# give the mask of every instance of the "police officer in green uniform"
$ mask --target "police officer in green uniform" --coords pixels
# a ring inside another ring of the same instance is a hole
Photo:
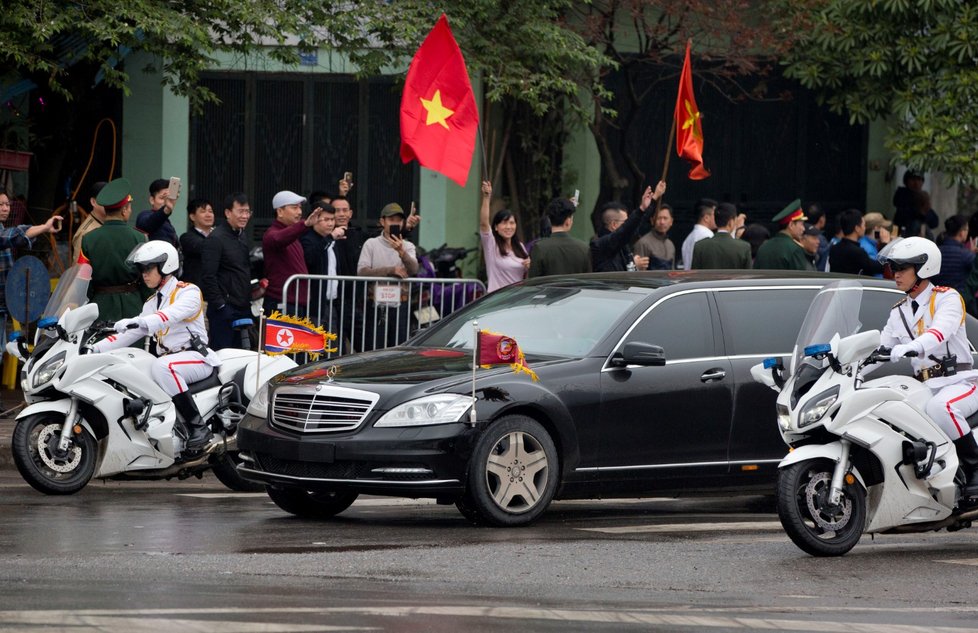
[[[83,236],[79,261],[87,261],[92,267],[92,279],[89,288],[89,299],[99,306],[99,319],[112,322],[138,315],[143,307],[143,290],[138,271],[126,264],[126,258],[136,246],[146,241],[146,235],[129,226],[126,220],[131,210],[131,186],[128,180],[121,178],[109,182],[99,193],[95,201],[105,209],[105,220],[103,226]]]
[[[815,267],[807,257],[804,249],[799,242],[805,230],[804,222],[807,218],[802,210],[800,199],[796,199],[774,217],[773,221],[779,225],[780,231],[763,243],[758,250],[753,269],[797,270],[804,271],[814,271]]]

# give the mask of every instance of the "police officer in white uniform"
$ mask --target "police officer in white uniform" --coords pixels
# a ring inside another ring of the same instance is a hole
[[[967,480],[963,492],[966,497],[978,496],[978,442],[967,418],[978,411],[978,371],[972,370],[972,359],[966,333],[964,300],[955,289],[933,285],[928,279],[941,271],[941,252],[934,243],[922,237],[910,237],[897,242],[880,253],[879,261],[890,268],[898,288],[908,295],[892,309],[881,337],[882,346],[892,347],[891,360],[897,361],[913,351],[911,361],[916,377],[932,390],[933,396],[926,404],[926,413],[945,432],[955,445],[961,466]]]
[[[221,361],[206,345],[208,340],[204,323],[202,293],[196,285],[178,280],[179,256],[174,246],[167,242],[155,240],[137,246],[127,258],[127,262],[138,269],[146,286],[155,291],[144,304],[139,317],[122,319],[113,325],[119,334],[99,341],[92,349],[98,353],[127,346],[146,336],[154,336],[158,357],[152,368],[152,377],[171,397],[185,425],[187,434],[186,449],[193,452],[203,448],[212,436],[211,431],[202,420],[192,396],[188,390],[188,384],[208,378]]]

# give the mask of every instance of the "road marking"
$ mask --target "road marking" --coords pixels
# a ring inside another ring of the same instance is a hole
[[[892,616],[897,613],[929,613],[974,612],[976,608],[956,607],[917,608],[806,607],[722,608],[677,612],[676,608],[635,610],[628,611],[556,609],[525,607],[436,606],[370,606],[363,607],[289,608],[233,608],[110,610],[11,611],[0,611],[0,627],[10,631],[9,625],[23,625],[21,630],[44,633],[63,630],[67,624],[80,633],[89,630],[122,630],[139,633],[169,629],[191,631],[239,632],[268,631],[273,633],[289,631],[353,631],[378,630],[374,627],[207,620],[188,619],[190,615],[209,616],[219,615],[250,616],[284,613],[295,615],[350,615],[413,618],[434,616],[451,618],[468,617],[520,620],[537,620],[579,623],[627,624],[649,626],[689,627],[694,631],[708,628],[843,633],[977,633],[977,628],[925,625],[859,623],[848,620],[795,620],[782,618],[746,617],[742,615],[705,615],[720,612],[736,614],[770,611],[782,613],[798,612],[809,615],[812,611],[882,613]],[[179,615],[180,619],[165,617]]]
[[[781,523],[777,521],[770,521],[766,522],[742,522],[708,523],[660,524],[614,527],[592,528],[572,528],[576,530],[615,534],[694,532],[710,532],[744,530],[757,531],[783,530]]]
[[[129,633],[156,633],[160,631],[177,631],[209,633],[275,633],[361,631],[377,631],[378,627],[347,626],[337,625],[235,621],[201,620],[162,618],[148,618],[140,616],[133,616],[131,612],[119,612],[118,616],[108,613],[104,615],[87,615],[83,613],[39,611],[28,612],[0,612],[0,628],[6,631],[21,631],[35,633],[52,633],[65,631],[67,627],[78,633],[113,631],[125,631]],[[253,610],[239,610],[236,614],[246,615]]]
[[[937,560],[934,562],[943,563],[954,564],[974,566],[978,566],[978,557],[973,559],[957,559]]]

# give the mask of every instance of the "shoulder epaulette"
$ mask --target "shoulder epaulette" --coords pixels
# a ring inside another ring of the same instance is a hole
[[[934,286],[933,291],[935,292],[942,293],[951,290],[951,288],[950,287],[942,286]]]
[[[905,297],[899,301],[895,304],[893,305],[891,309],[895,309],[904,304],[907,302],[907,298]]]
[[[184,288],[190,286],[190,282],[178,281],[175,285],[179,288]]]

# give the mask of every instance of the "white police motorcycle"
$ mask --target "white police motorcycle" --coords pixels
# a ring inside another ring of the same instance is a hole
[[[779,429],[790,451],[780,464],[776,495],[779,518],[787,534],[798,547],[814,556],[842,556],[855,546],[863,533],[878,534],[966,529],[978,515],[978,508],[961,497],[962,475],[953,443],[923,411],[931,390],[908,376],[889,376],[864,381],[861,371],[874,363],[889,361],[889,350],[880,350],[880,330],[860,332],[859,311],[863,287],[857,281],[840,281],[828,285],[815,297],[802,326],[787,372],[778,359],[768,359],[752,368],[752,378],[779,391],[776,405]]]
[[[89,344],[114,330],[98,323],[98,305],[86,301],[92,267],[82,263],[65,271],[38,324],[33,351],[28,352],[24,339],[7,344],[7,351],[25,361],[21,382],[27,406],[17,417],[12,440],[13,459],[21,475],[32,487],[46,494],[72,494],[82,489],[92,478],[131,479],[161,479],[197,477],[212,469],[219,480],[233,490],[256,490],[256,485],[238,476],[235,432],[250,399],[269,378],[297,365],[286,356],[271,357],[247,350],[227,349],[216,352],[223,362],[210,377],[189,386],[202,417],[211,427],[215,437],[201,452],[182,456],[185,442],[172,399],[149,376],[154,357],[143,349],[125,348],[105,353],[90,353]]]

